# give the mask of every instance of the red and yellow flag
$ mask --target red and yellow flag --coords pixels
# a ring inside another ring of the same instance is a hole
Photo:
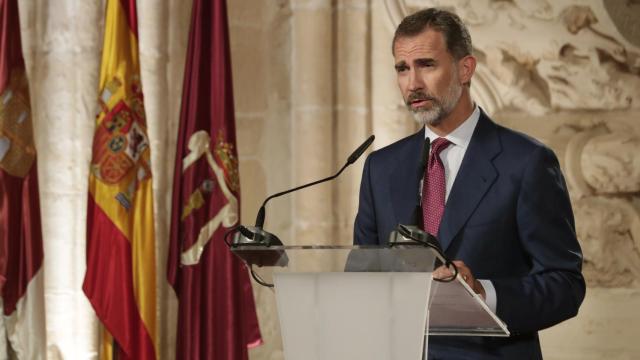
[[[0,341],[0,358],[41,359],[46,358],[46,333],[44,305],[43,249],[39,200],[36,152],[33,134],[29,89],[21,45],[17,0],[0,0],[0,278],[1,302],[4,330],[8,342]]]
[[[99,87],[99,106],[94,137],[89,183],[87,231],[87,267],[83,289],[105,329],[102,337],[101,358],[135,359],[140,360],[159,358],[157,338],[155,257],[152,184],[150,165],[150,152],[142,93],[137,33],[136,0],[107,0],[105,28]]]

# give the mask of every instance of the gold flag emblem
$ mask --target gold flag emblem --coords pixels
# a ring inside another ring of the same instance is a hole
[[[139,109],[142,100],[135,97],[137,93],[134,88],[134,97],[128,99],[132,106],[128,106],[124,100],[120,100],[110,109],[106,109],[107,111],[95,134],[92,163],[92,171],[97,178],[108,184],[117,184],[139,164],[144,170],[139,175],[137,181],[141,181],[150,177],[149,165],[142,155],[150,147],[144,124],[143,112]],[[136,86],[135,81],[132,87]]]
[[[25,177],[29,172],[36,156],[31,119],[28,85],[26,75],[23,69],[18,68],[13,70],[7,87],[0,96],[0,168],[12,175],[20,177]]]

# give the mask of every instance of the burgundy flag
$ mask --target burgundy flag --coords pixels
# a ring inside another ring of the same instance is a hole
[[[0,281],[5,331],[12,351],[17,359],[45,359],[46,352],[45,317],[44,313],[43,250],[37,176],[36,154],[31,117],[29,90],[24,61],[22,54],[18,8],[16,0],[0,0]],[[6,349],[0,349],[0,358],[7,358]]]
[[[258,345],[262,342],[257,320],[251,284],[245,267],[228,249],[223,240],[224,234],[239,221],[240,199],[238,164],[235,133],[233,98],[225,0],[194,0],[183,88],[182,105],[175,166],[171,234],[167,275],[179,298],[179,314],[176,359],[244,360],[248,358],[247,348]]]

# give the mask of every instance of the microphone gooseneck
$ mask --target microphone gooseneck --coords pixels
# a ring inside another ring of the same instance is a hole
[[[352,153],[345,164],[335,175],[271,195],[265,199],[258,211],[254,227],[240,225],[229,231],[225,236],[225,241],[232,251],[233,251],[247,264],[251,274],[255,281],[264,286],[273,288],[273,284],[270,284],[262,279],[254,270],[254,266],[287,266],[290,261],[285,251],[280,247],[284,244],[276,235],[268,232],[263,229],[266,213],[266,205],[269,200],[283,195],[333,179],[340,175],[346,167],[354,163],[364,152],[371,144],[376,137],[372,135]],[[234,235],[232,242],[227,242],[227,237],[232,234]],[[258,250],[247,250],[252,247],[258,247]]]
[[[256,218],[255,227],[258,228],[263,228],[266,215],[266,206],[267,202],[274,198],[308,187],[331,180],[339,176],[344,170],[348,166],[354,163],[359,158],[375,139],[375,135],[372,135],[364,142],[348,157],[347,161],[338,172],[334,175],[309,183],[287,190],[274,194],[266,198],[258,211]]]
[[[418,167],[416,173],[418,184],[422,180],[423,182],[422,187],[425,186],[424,181],[426,181],[426,178],[423,179],[426,167],[428,162],[428,158],[430,150],[430,140],[427,136],[423,143],[418,163]],[[410,220],[410,224],[414,224],[416,226],[421,226],[422,222],[422,208],[421,204],[422,196],[422,188],[418,191],[416,204]]]
[[[422,176],[427,165],[430,149],[430,141],[429,137],[426,137],[422,148],[420,162],[420,175],[418,176]]]

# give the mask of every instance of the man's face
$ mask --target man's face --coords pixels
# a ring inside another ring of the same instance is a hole
[[[406,104],[416,120],[421,125],[428,124],[432,126],[437,126],[446,118],[457,105],[462,93],[462,86],[459,81],[457,63],[447,49],[443,34],[435,30],[428,29],[413,37],[402,37],[397,39],[394,47],[395,65],[397,76],[398,84]]]

